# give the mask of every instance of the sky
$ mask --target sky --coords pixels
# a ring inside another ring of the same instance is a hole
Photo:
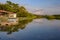
[[[43,13],[43,15],[47,14],[51,15],[52,14],[60,14],[60,0],[0,0],[1,3],[5,3],[6,1],[10,1],[18,4],[23,6],[30,12],[36,14],[42,15]]]

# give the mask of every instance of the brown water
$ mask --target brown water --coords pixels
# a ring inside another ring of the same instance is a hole
[[[20,21],[19,26],[15,26],[7,27],[8,26],[4,27],[0,27],[0,40],[60,40],[60,20],[55,20],[57,19],[52,20],[48,20],[44,18],[40,19],[36,19],[32,20],[26,20]]]

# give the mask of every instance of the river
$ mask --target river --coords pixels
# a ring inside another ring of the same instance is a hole
[[[0,27],[0,40],[60,40],[60,20],[55,20],[57,19],[50,20],[43,18],[39,19],[28,20],[20,21],[22,22],[18,24],[21,26],[16,27],[18,26],[14,27],[15,26],[11,27],[3,27],[5,28],[1,27],[3,28]]]

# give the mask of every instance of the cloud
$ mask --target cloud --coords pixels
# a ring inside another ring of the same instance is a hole
[[[54,6],[44,8],[40,8],[29,6],[25,6],[29,12],[30,12],[34,14],[43,15],[47,15],[45,14],[49,15],[58,14],[60,14],[60,6],[58,5],[57,7],[56,5]]]
[[[44,9],[45,14],[50,14],[48,15],[56,14],[60,14],[60,6],[55,6],[53,7],[49,7]]]

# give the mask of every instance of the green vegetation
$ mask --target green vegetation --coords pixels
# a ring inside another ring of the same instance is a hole
[[[49,20],[56,19],[60,20],[60,15],[44,15],[44,18],[47,18]]]
[[[49,20],[55,19],[60,20],[60,15],[34,15],[37,17],[34,17],[39,19],[40,18],[45,18]]]
[[[25,7],[24,9],[24,7],[17,4],[13,3],[9,1],[8,0],[5,4],[1,4],[0,2],[0,10],[3,10],[12,12],[17,13],[17,17],[30,17],[28,18],[34,17],[33,14],[29,13],[26,9]]]

